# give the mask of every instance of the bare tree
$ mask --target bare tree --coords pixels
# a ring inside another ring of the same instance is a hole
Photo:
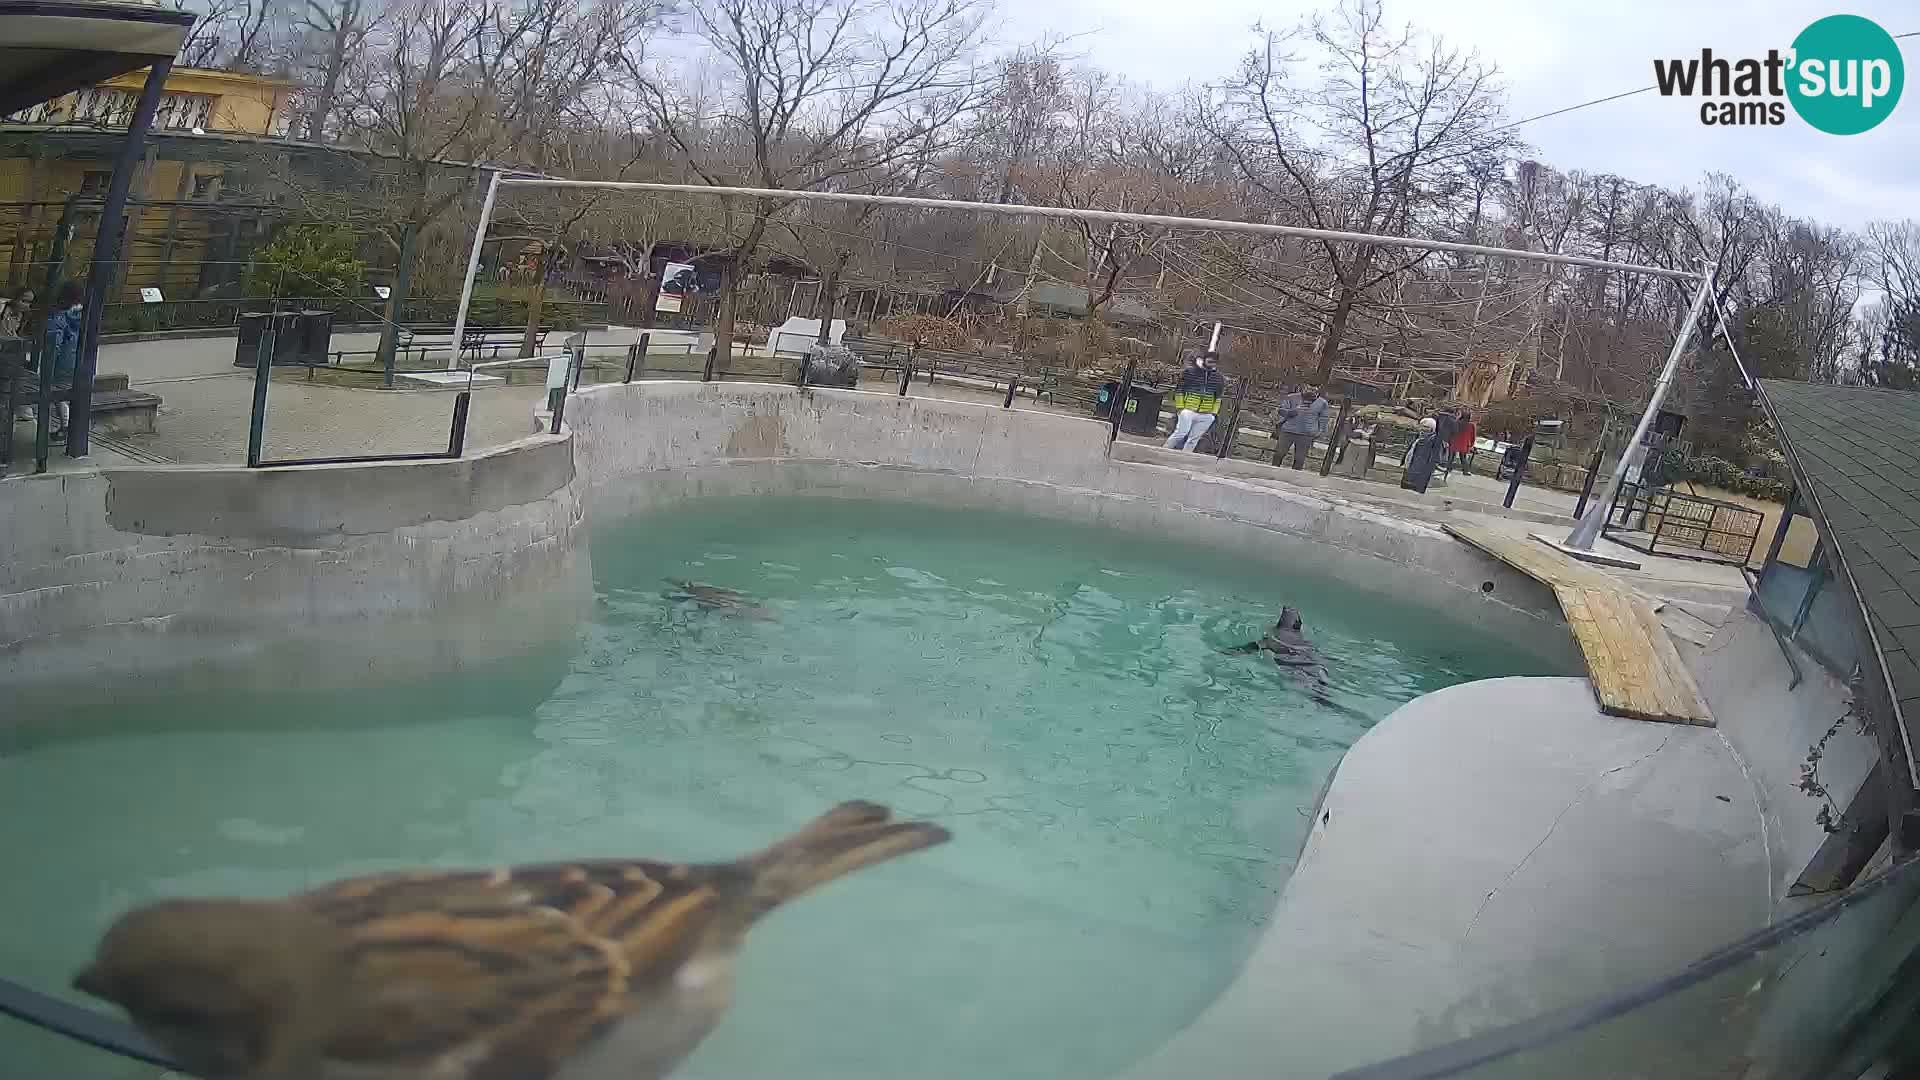
[[[903,161],[947,144],[985,97],[986,82],[975,61],[987,10],[986,0],[698,0],[691,9],[696,35],[705,48],[693,63],[710,66],[719,83],[716,101],[692,96],[657,72],[633,70],[655,131],[705,184],[818,190],[893,168]],[[751,272],[770,223],[787,205],[774,197],[722,202],[732,241],[718,257],[724,289],[714,328],[717,364],[724,370],[731,358],[737,282]]]
[[[1246,57],[1237,76],[1218,88],[1203,119],[1244,182],[1261,195],[1267,214],[1323,229],[1398,234],[1429,228],[1441,218],[1440,207],[1471,188],[1464,175],[1466,158],[1501,152],[1514,141],[1499,128],[1503,98],[1492,66],[1413,30],[1389,31],[1379,6],[1371,0],[1356,0],[1307,28],[1304,44],[1324,55],[1317,82],[1304,88],[1293,83],[1294,37],[1270,32]],[[1324,241],[1316,246],[1327,282],[1317,380],[1330,380],[1354,309],[1371,290],[1413,267],[1426,258],[1372,245]]]
[[[303,34],[302,53],[308,82],[309,98],[304,120],[304,135],[310,141],[321,141],[326,138],[350,61],[364,46],[376,28],[381,12],[370,9],[366,0],[305,0],[299,16],[299,27]]]

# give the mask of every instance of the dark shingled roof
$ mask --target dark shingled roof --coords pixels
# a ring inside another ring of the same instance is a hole
[[[1913,725],[1920,722],[1920,393],[1763,379],[1764,392],[1814,510],[1858,589],[1885,661],[1885,674],[1904,726],[1909,755],[1916,741]],[[1862,661],[1872,665],[1871,649],[1863,648]]]

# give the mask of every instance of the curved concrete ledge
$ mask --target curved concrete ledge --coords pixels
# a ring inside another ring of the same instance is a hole
[[[1267,930],[1238,980],[1192,1026],[1129,1074],[1129,1080],[1186,1080],[1198,1076],[1319,1076],[1441,1044],[1671,972],[1693,958],[1767,924],[1771,911],[1768,852],[1760,808],[1738,760],[1716,730],[1605,717],[1582,678],[1507,678],[1469,683],[1432,693],[1402,707],[1360,739],[1337,768]]]
[[[111,696],[123,680],[139,679],[141,686],[316,687],[413,677],[516,654],[572,633],[591,596],[589,565],[580,541],[584,506],[567,438],[541,436],[458,460],[322,465],[260,470],[221,466],[129,468],[6,480],[0,490],[0,682],[23,704],[47,695]]]

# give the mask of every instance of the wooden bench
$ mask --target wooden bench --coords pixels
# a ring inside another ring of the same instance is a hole
[[[463,329],[460,354],[479,357],[484,350],[492,350],[492,355],[486,358],[496,358],[500,349],[511,347],[517,349],[527,339],[526,327],[478,326],[469,325]],[[446,348],[452,345],[454,328],[450,326],[403,327],[398,330],[396,340],[401,349],[419,349]],[[550,326],[539,326],[534,329],[533,340],[536,352],[545,349],[545,338],[554,329]]]
[[[157,414],[162,399],[155,394],[129,388],[127,375],[120,373],[103,373],[96,376],[91,407],[91,429],[113,435],[150,434],[155,433]],[[10,423],[19,407],[37,405],[39,388],[36,372],[22,371],[11,381],[6,394],[7,417]],[[70,384],[55,384],[56,397],[65,397]]]

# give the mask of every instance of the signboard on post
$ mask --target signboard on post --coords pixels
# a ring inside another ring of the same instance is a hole
[[[156,287],[141,287],[140,292],[143,302],[148,304],[164,302],[162,290]]]
[[[390,298],[391,290],[389,286],[373,286],[372,290],[377,297],[382,300],[386,300]]]
[[[697,290],[697,272],[691,264],[670,262],[665,264],[662,273],[662,283],[655,307],[656,312],[677,313],[682,310],[685,297]]]

